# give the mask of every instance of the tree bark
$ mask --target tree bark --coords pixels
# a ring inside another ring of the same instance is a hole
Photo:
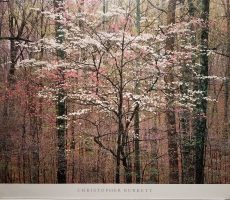
[[[15,40],[10,40],[10,58],[11,62],[9,72],[8,82],[11,84],[14,83],[15,75],[15,68],[17,57],[17,51],[16,47],[17,48],[15,44]],[[14,35],[15,30],[14,32],[14,18],[11,13],[10,13],[9,18],[9,25],[10,37],[12,38],[16,37]],[[12,8],[10,8],[10,11],[11,11]]]
[[[139,142],[140,134],[140,123],[139,114],[140,110],[138,102],[137,104],[137,108],[135,112],[134,121],[134,129],[135,135],[134,140],[135,158],[135,171],[136,183],[140,183],[141,181],[141,171],[140,154],[140,146]],[[140,4],[140,0],[136,0],[136,24],[137,34],[140,35],[140,25],[141,15]],[[139,95],[139,90],[140,84],[138,79],[135,87],[137,95],[138,93]],[[137,65],[139,65],[138,61],[137,60]]]
[[[165,82],[169,89],[167,89],[167,94],[166,99],[167,103],[166,120],[167,125],[168,143],[169,166],[169,183],[170,183],[174,184],[179,183],[178,153],[177,135],[176,124],[176,119],[174,103],[174,92],[172,86],[173,88],[174,77],[173,70],[173,66],[168,66],[166,70]],[[176,12],[175,14],[176,6],[176,0],[169,0],[168,7],[167,19],[167,23],[168,25],[176,23],[175,22],[175,18]],[[168,38],[166,42],[166,46],[167,54],[171,54],[174,49],[175,38],[173,36]]]
[[[205,160],[204,162],[205,154],[205,148],[206,138],[208,133],[207,126],[207,102],[206,98],[208,93],[208,80],[207,78],[203,78],[198,80],[198,85],[197,83],[196,88],[198,91],[202,91],[203,94],[199,97],[199,99],[196,103],[195,116],[194,129],[196,141],[195,144],[195,183],[199,184],[203,184],[204,182],[204,174]],[[200,62],[200,66],[199,73],[201,77],[207,77],[208,75],[208,48],[209,30],[208,26],[209,18],[209,10],[210,0],[201,0],[201,12],[202,12],[201,16],[202,20],[203,18],[204,24],[201,31],[201,45]]]
[[[181,144],[181,154],[182,176],[182,183],[190,184],[194,183],[195,178],[194,159],[194,136],[189,132],[191,132],[190,123],[192,119],[191,114],[189,110],[185,108],[184,107],[180,114],[180,122]],[[183,84],[181,87],[181,92],[184,96],[189,95],[187,91],[193,89],[192,82],[193,77],[191,77],[192,72],[191,68],[184,66],[182,70],[182,80]],[[188,0],[188,13],[191,18],[195,17],[195,9],[193,0]],[[195,36],[192,36],[191,42],[194,46],[196,42]],[[195,58],[192,58],[192,65],[195,65]],[[183,103],[185,106],[188,102],[188,100],[184,100]],[[190,28],[193,32],[194,30],[193,25],[191,25]]]
[[[56,123],[58,142],[58,147],[57,158],[58,162],[57,167],[57,182],[60,183],[66,183],[67,173],[67,168],[66,147],[66,119],[65,119],[67,112],[66,97],[64,89],[62,87],[65,78],[64,75],[64,70],[65,69],[62,68],[58,69],[60,78],[58,85],[56,113],[57,115]],[[64,40],[63,23],[62,25],[60,21],[59,23],[60,16],[58,16],[56,20],[56,41],[61,44]],[[54,6],[57,14],[62,15],[64,11],[63,3],[64,5],[64,0],[54,0]],[[59,59],[64,60],[65,56],[65,54],[63,50],[57,50],[57,55]]]

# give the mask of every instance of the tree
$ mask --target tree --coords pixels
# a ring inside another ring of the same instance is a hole
[[[195,177],[194,172],[195,168],[194,159],[194,137],[195,136],[191,135],[193,131],[191,125],[192,117],[191,113],[192,113],[190,109],[186,107],[182,107],[179,115],[180,121],[181,146],[181,151],[182,179],[182,183],[193,183]],[[187,67],[188,63],[186,61],[182,70],[182,81],[183,83],[180,88],[181,92],[184,97],[189,96],[189,90],[193,90],[193,79],[195,75],[192,76],[193,72],[193,68],[196,64],[196,50],[194,50],[192,57],[192,62],[190,67]],[[188,14],[189,18],[195,18],[195,6],[193,0],[189,0],[188,3]],[[189,37],[188,39],[192,46],[196,47],[196,35],[194,34],[191,38]],[[182,101],[184,105],[190,103],[188,98],[186,98]],[[193,24],[190,26],[190,30],[195,33],[196,33],[195,27]]]
[[[57,170],[57,179],[58,183],[66,183],[67,164],[66,155],[66,119],[65,119],[67,114],[66,95],[65,90],[62,88],[65,81],[64,67],[61,67],[56,70],[60,79],[58,83],[57,102],[57,127],[58,147],[58,151],[57,155],[58,159]],[[64,5],[64,0],[55,0],[54,2],[54,6],[56,10],[57,17],[56,18],[56,39],[57,43],[62,44],[64,41],[64,25],[62,19],[63,21]],[[57,56],[58,56],[60,60],[61,58],[60,63],[65,59],[65,53],[62,49],[58,49],[57,52]]]
[[[196,159],[195,164],[196,168],[195,169],[195,182],[198,184],[204,183],[204,179],[205,151],[205,145],[208,132],[207,127],[207,107],[208,85],[208,74],[209,76],[208,69],[209,65],[208,64],[208,51],[209,29],[209,24],[208,26],[209,18],[209,12],[210,0],[202,0],[201,3],[201,17],[203,21],[203,26],[201,30],[201,38],[200,63],[200,67],[198,72],[200,76],[205,78],[198,78],[197,85],[196,83],[195,89],[202,92],[202,95],[199,97],[197,103],[196,101],[196,105],[195,112],[196,118],[194,122],[194,130],[196,139],[195,146],[195,155]]]
[[[174,103],[174,92],[176,92],[172,89],[174,80],[173,63],[172,66],[168,66],[166,70],[167,75],[165,77],[165,82],[169,89],[167,91],[167,105],[166,118],[168,138],[168,143],[169,165],[169,182],[172,183],[179,183],[179,179],[178,150],[178,146],[177,141],[178,137],[176,127],[176,119]],[[168,3],[167,23],[168,25],[175,24],[175,20],[176,0],[170,0]],[[168,54],[172,54],[174,49],[175,36],[171,35],[166,41],[166,50]]]
[[[136,179],[136,183],[140,183],[141,181],[141,172],[140,155],[140,146],[139,142],[140,136],[140,123],[139,114],[140,110],[139,108],[139,104],[137,103],[136,107],[136,111],[134,119],[134,125],[135,137],[134,141],[135,145],[135,169]],[[136,0],[136,24],[137,34],[140,35],[140,28],[141,12],[140,7],[141,3],[140,0]],[[137,95],[139,95],[139,80],[137,80],[135,88],[136,90]],[[137,59],[137,65],[141,65],[140,64]]]

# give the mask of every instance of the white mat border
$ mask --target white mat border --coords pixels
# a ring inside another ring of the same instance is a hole
[[[218,200],[230,199],[230,184],[218,185],[214,184],[210,185],[169,185],[141,184],[143,185],[135,184],[119,184],[121,185],[113,184],[64,184],[66,185],[58,184],[0,184],[0,200],[23,200],[21,199],[31,200],[95,200],[99,199],[104,200],[114,200],[118,199],[123,200],[130,200],[134,199],[147,200],[153,199],[154,200]]]

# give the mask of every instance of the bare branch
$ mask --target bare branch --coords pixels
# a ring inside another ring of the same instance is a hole
[[[149,0],[148,1],[148,3],[154,8],[158,10],[167,14],[167,11],[163,9],[158,7],[155,5]]]
[[[19,41],[32,42],[31,40],[23,38],[17,37],[0,37],[0,41],[3,40],[10,40],[10,41],[14,40]]]

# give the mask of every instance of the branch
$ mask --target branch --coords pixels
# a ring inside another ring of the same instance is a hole
[[[148,3],[154,8],[158,10],[167,14],[167,11],[163,9],[158,7],[155,5],[149,0],[148,1]]]
[[[213,51],[215,54],[223,56],[230,58],[230,55],[225,54],[217,51]]]
[[[29,42],[33,42],[31,40],[23,38],[17,37],[0,37],[0,41],[3,40],[11,40],[9,41],[15,40]]]
[[[96,142],[99,146],[105,150],[109,151],[116,159],[117,156],[112,149],[110,149],[103,145],[101,141],[99,139],[100,136],[96,136],[95,138],[94,136],[94,142]]]

